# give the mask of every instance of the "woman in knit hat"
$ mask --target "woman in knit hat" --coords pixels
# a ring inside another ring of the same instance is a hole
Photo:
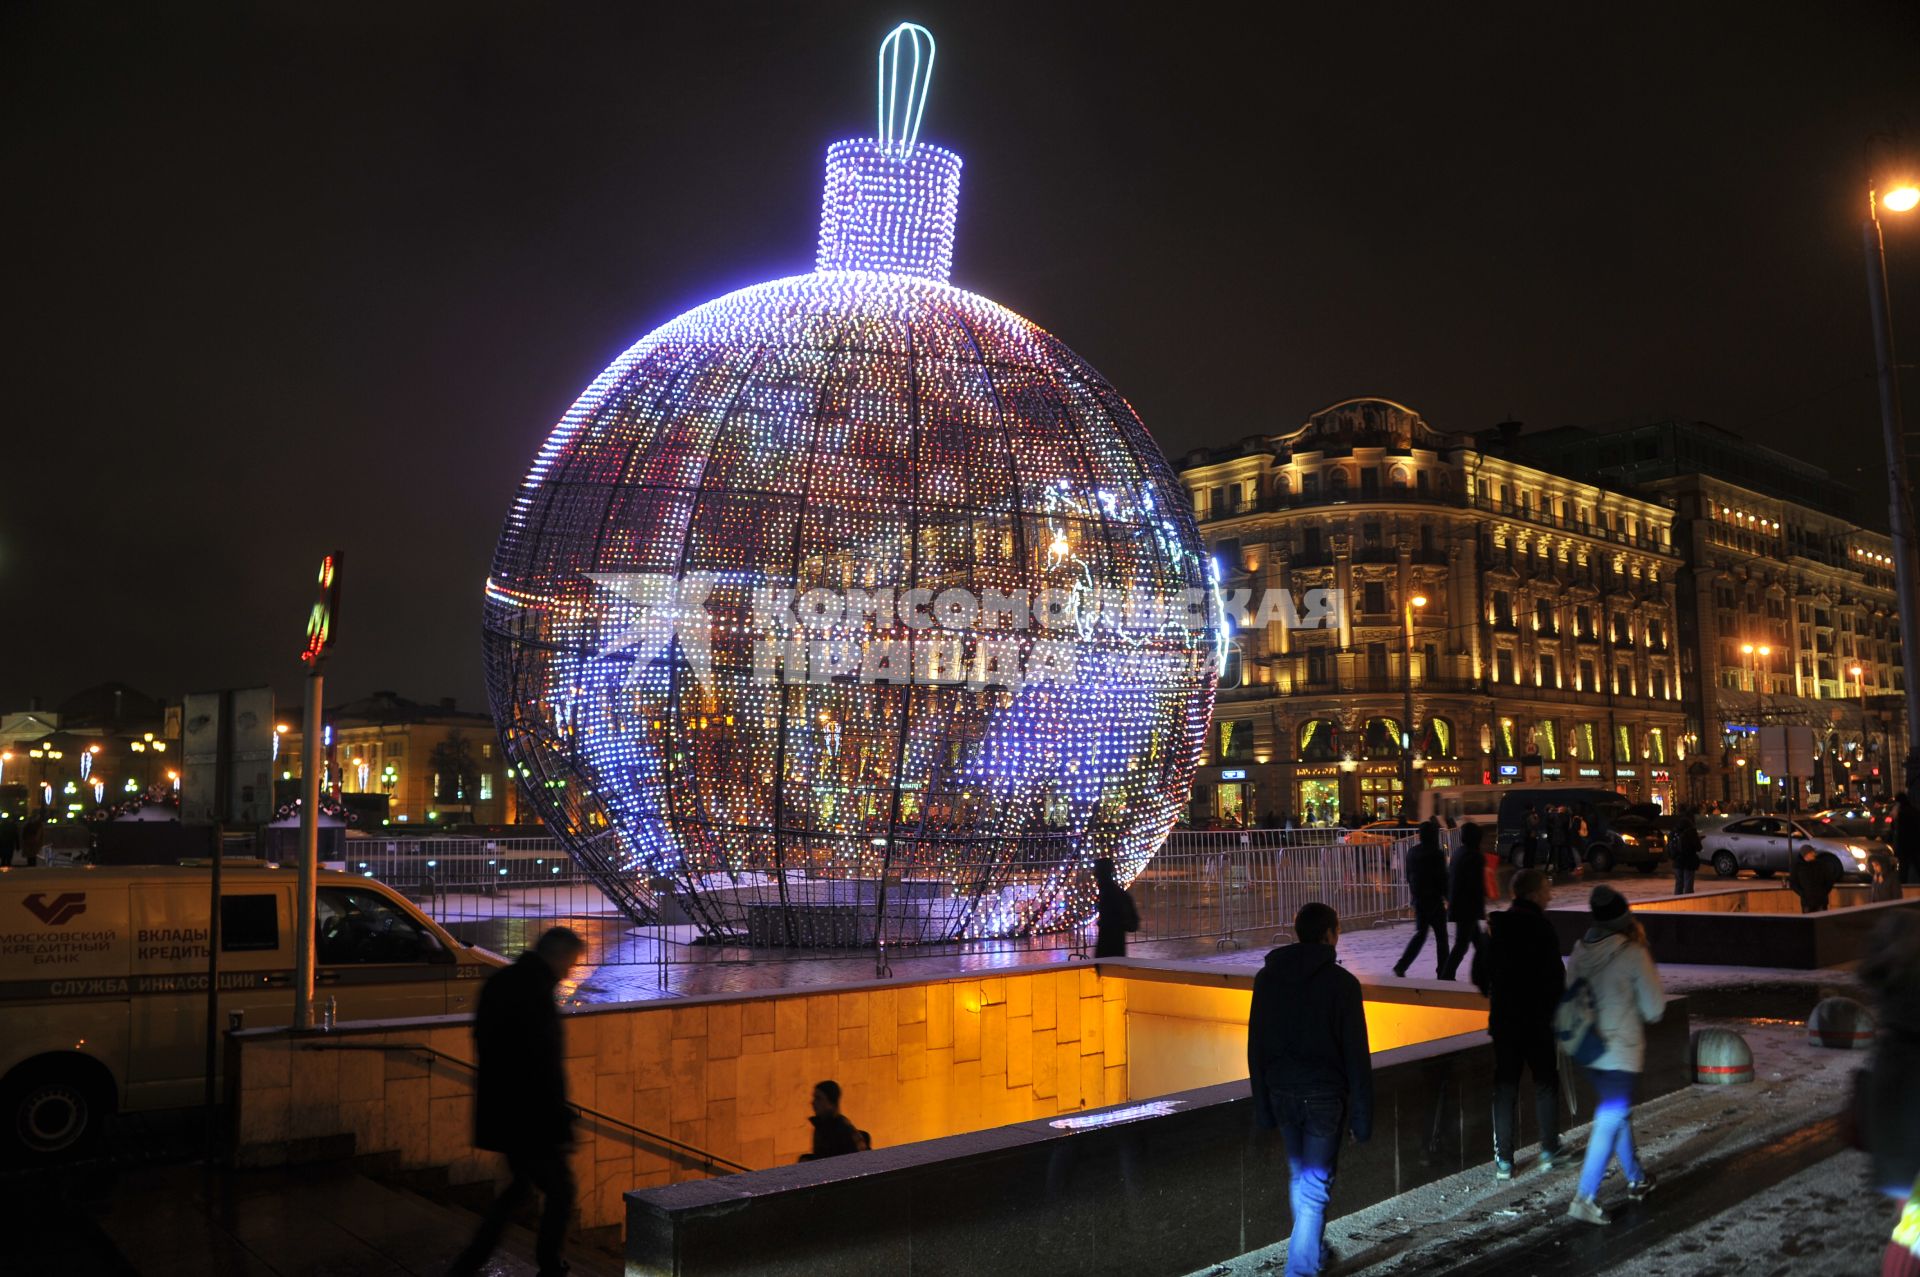
[[[1605,884],[1595,887],[1590,897],[1591,927],[1573,950],[1567,975],[1570,992],[1583,980],[1591,991],[1595,1027],[1605,1046],[1604,1052],[1586,1066],[1597,1104],[1576,1194],[1567,1214],[1585,1222],[1604,1225],[1610,1222],[1595,1198],[1610,1161],[1617,1157],[1626,1180],[1629,1200],[1641,1201],[1653,1187],[1653,1176],[1642,1168],[1636,1156],[1630,1117],[1634,1092],[1645,1062],[1645,1025],[1660,1019],[1666,1002],[1645,936],[1623,896]]]

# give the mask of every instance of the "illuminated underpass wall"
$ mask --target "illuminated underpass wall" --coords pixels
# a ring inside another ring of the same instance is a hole
[[[883,1148],[1125,1102],[1245,1077],[1245,1021],[1252,975],[1199,966],[1123,964],[1042,966],[928,980],[899,979],[828,990],[699,996],[669,1001],[585,1007],[566,1018],[569,1092],[579,1104],[758,1170],[791,1163],[810,1147],[809,1096],[815,1082],[832,1077],[843,1086],[845,1112]],[[349,1135],[353,1154],[389,1153],[400,1168],[442,1168],[456,1185],[502,1178],[500,1159],[472,1149],[472,1074],[404,1051],[369,1049],[417,1043],[459,1061],[473,1059],[470,1021],[464,1016],[414,1021],[341,1024],[330,1035],[254,1029],[233,1035],[236,1161],[257,1166],[338,1154]],[[705,1174],[612,1126],[587,1119],[573,1160],[587,1227],[623,1224],[622,1193]],[[1398,990],[1413,1003],[1368,1002],[1370,1043],[1375,1051],[1485,1027],[1474,993]]]
[[[1252,972],[1221,974],[1216,967],[1162,964],[1124,979],[1109,975],[1107,983],[1124,985],[1123,1002],[1126,1007],[1129,1098],[1140,1099],[1247,1078],[1247,1022],[1251,997]],[[1370,1049],[1378,1052],[1486,1028],[1486,1001],[1470,989],[1450,991],[1363,986]]]

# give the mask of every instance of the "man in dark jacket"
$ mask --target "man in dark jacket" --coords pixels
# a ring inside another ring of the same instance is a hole
[[[1113,860],[1107,857],[1095,859],[1093,868],[1098,894],[1095,957],[1125,957],[1127,952],[1127,934],[1138,930],[1140,925],[1137,909],[1130,893],[1117,882]]]
[[[1288,1277],[1308,1277],[1321,1271],[1324,1219],[1343,1131],[1350,1130],[1356,1142],[1364,1143],[1371,1137],[1373,1102],[1370,1056],[1360,983],[1334,961],[1339,932],[1337,913],[1325,903],[1303,905],[1294,922],[1297,943],[1272,950],[1254,981],[1248,1030],[1248,1062],[1256,1122],[1261,1129],[1280,1130],[1288,1158],[1293,1226],[1285,1271]]]
[[[1682,817],[1672,836],[1672,862],[1675,874],[1674,894],[1692,894],[1695,890],[1695,875],[1701,864],[1702,840],[1691,816]]]
[[[1447,863],[1441,847],[1437,822],[1430,818],[1419,825],[1417,843],[1406,852],[1406,875],[1414,908],[1416,930],[1394,967],[1394,975],[1402,978],[1421,950],[1431,930],[1436,948],[1436,974],[1444,970],[1447,957],[1446,919]]]
[[[1461,829],[1460,847],[1454,854],[1449,870],[1448,911],[1455,927],[1455,942],[1440,972],[1440,979],[1453,981],[1469,947],[1480,944],[1480,921],[1484,918],[1487,892],[1485,856],[1480,849],[1483,829],[1477,823],[1466,822]]]
[[[555,927],[542,934],[534,949],[488,979],[481,993],[474,1023],[478,1070],[475,1115],[475,1147],[505,1153],[511,1180],[483,1217],[471,1242],[446,1271],[463,1277],[478,1273],[492,1253],[508,1221],[531,1188],[545,1197],[535,1254],[541,1277],[557,1277],[569,1270],[561,1251],[577,1191],[567,1157],[572,1144],[573,1111],[567,1101],[562,1023],[555,1000],[556,987],[582,957],[586,943],[571,929]]]
[[[809,1161],[850,1154],[859,1151],[859,1133],[840,1110],[842,1090],[836,1081],[829,1079],[817,1083],[812,1095],[813,1116],[809,1120],[814,1129],[812,1151],[801,1156],[800,1161]]]
[[[1789,875],[1789,886],[1800,897],[1802,913],[1822,912],[1828,910],[1831,891],[1841,877],[1839,862],[1831,855],[1819,853],[1814,847],[1806,847],[1792,865]]]
[[[1556,1041],[1551,1022],[1564,990],[1565,978],[1557,935],[1543,913],[1551,898],[1551,880],[1543,869],[1526,869],[1513,879],[1514,906],[1489,918],[1489,938],[1472,969],[1473,981],[1490,998],[1489,1033],[1493,1040],[1495,1060],[1493,1127],[1496,1179],[1511,1179],[1514,1170],[1516,1112],[1522,1066],[1531,1073],[1541,1145],[1540,1170],[1550,1170],[1560,1152],[1557,1118],[1558,1078]]]
[[[1904,883],[1920,882],[1920,808],[1908,792],[1902,790],[1895,803],[1893,841],[1899,867],[1899,879]]]

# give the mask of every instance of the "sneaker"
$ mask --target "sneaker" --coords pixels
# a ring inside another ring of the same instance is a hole
[[[1505,1159],[1495,1158],[1495,1175],[1497,1181],[1507,1181],[1513,1179],[1514,1169],[1514,1162]]]
[[[1596,1225],[1606,1225],[1610,1223],[1609,1218],[1593,1198],[1577,1196],[1572,1201],[1567,1212],[1568,1216],[1580,1221]]]
[[[1558,1149],[1550,1151],[1543,1151],[1539,1156],[1537,1164],[1537,1170],[1543,1173],[1552,1171],[1561,1155]]]
[[[1635,1202],[1643,1201],[1649,1196],[1656,1183],[1654,1175],[1650,1172],[1643,1172],[1643,1177],[1637,1181],[1628,1181],[1627,1190],[1629,1200]]]

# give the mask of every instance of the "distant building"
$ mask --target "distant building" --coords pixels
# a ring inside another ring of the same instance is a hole
[[[1678,547],[1683,559],[1679,608],[1690,732],[1702,742],[1694,773],[1702,796],[1740,803],[1779,795],[1787,778],[1760,777],[1755,732],[1765,722],[1813,726],[1819,760],[1816,776],[1793,778],[1802,805],[1895,793],[1905,762],[1904,677],[1891,538],[1859,520],[1860,494],[1815,465],[1763,448],[1709,423],[1662,421],[1615,429],[1563,428],[1518,436],[1509,451],[1539,466],[1596,481],[1623,484],[1675,508]]]
[[[0,818],[82,819],[102,807],[112,807],[144,792],[168,794],[178,789],[180,726],[178,708],[122,683],[108,682],[89,687],[44,710],[36,703],[25,709],[0,713]]]
[[[1368,819],[1399,813],[1408,800],[1404,786],[1512,781],[1532,776],[1613,787],[1633,798],[1675,803],[1685,764],[1684,680],[1675,643],[1677,554],[1671,508],[1613,487],[1573,480],[1488,449],[1471,435],[1439,432],[1402,404],[1367,397],[1331,406],[1288,433],[1251,436],[1230,448],[1189,454],[1181,468],[1202,530],[1232,590],[1247,590],[1255,607],[1268,593],[1332,590],[1342,602],[1328,627],[1296,627],[1272,616],[1236,633],[1195,795],[1195,817],[1233,823],[1279,816]]]
[[[386,795],[389,822],[408,825],[509,824],[518,821],[518,797],[489,714],[460,709],[451,697],[432,704],[409,700],[387,690],[326,709],[327,737],[323,738],[324,785],[345,795]],[[282,711],[277,775],[285,783],[302,778],[302,723],[299,711]]]

